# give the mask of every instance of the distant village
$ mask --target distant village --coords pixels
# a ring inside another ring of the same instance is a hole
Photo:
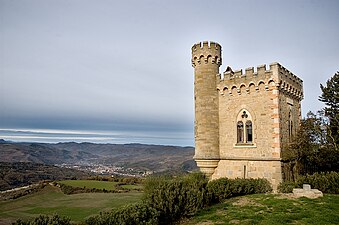
[[[94,173],[98,175],[108,175],[113,177],[117,176],[118,177],[126,176],[131,177],[144,177],[153,174],[153,171],[137,170],[139,169],[131,168],[127,168],[120,166],[108,165],[89,163],[80,164],[78,165],[68,164],[62,163],[64,164],[56,164],[54,165],[60,167],[64,168],[68,168],[75,169],[87,172]]]

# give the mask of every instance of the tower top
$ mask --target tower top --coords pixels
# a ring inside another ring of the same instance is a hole
[[[203,41],[205,42],[200,42],[193,45],[192,48],[192,66],[194,67],[203,63],[207,64],[208,63],[217,64],[219,67],[222,63],[221,54],[221,47],[218,43],[214,42]]]

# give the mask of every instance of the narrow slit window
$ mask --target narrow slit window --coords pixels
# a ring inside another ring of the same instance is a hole
[[[292,141],[293,131],[293,124],[292,119],[291,112],[289,112],[288,122],[288,126],[289,140]]]

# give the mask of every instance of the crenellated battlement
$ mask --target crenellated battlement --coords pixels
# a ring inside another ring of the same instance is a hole
[[[256,90],[259,90],[259,85],[264,84],[266,90],[268,90],[274,86],[275,87],[299,99],[303,99],[303,81],[287,69],[276,62],[269,64],[269,69],[267,69],[265,64],[257,66],[255,70],[254,67],[247,68],[243,71],[242,69],[233,71],[232,70],[228,70],[223,73],[224,76],[218,75],[219,80],[217,81],[218,85],[217,90],[229,90],[231,94],[231,89],[237,88],[237,93],[241,94],[240,87],[246,87],[247,93],[250,85],[254,85]]]
[[[222,63],[221,56],[221,47],[218,43],[203,41],[205,42],[200,42],[192,46],[192,66],[195,67],[196,65],[200,65],[203,63],[207,64],[208,63],[217,64],[219,67]]]
[[[255,79],[259,77],[263,79],[271,74],[271,70],[266,70],[266,65],[260,65],[256,67],[256,70],[254,70],[254,67],[250,67],[245,69],[245,71],[244,73],[242,69],[233,71],[225,71],[223,74],[223,80],[232,80],[243,79],[241,80]]]

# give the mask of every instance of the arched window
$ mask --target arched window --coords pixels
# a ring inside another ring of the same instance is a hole
[[[244,126],[242,121],[238,121],[237,126],[237,142],[239,143],[243,143],[244,141]]]
[[[246,123],[246,139],[247,143],[252,143],[253,139],[252,126],[252,122],[248,120]]]
[[[240,144],[252,144],[254,140],[253,131],[253,127],[252,118],[250,114],[247,110],[241,110],[238,115],[237,120],[237,143]]]

